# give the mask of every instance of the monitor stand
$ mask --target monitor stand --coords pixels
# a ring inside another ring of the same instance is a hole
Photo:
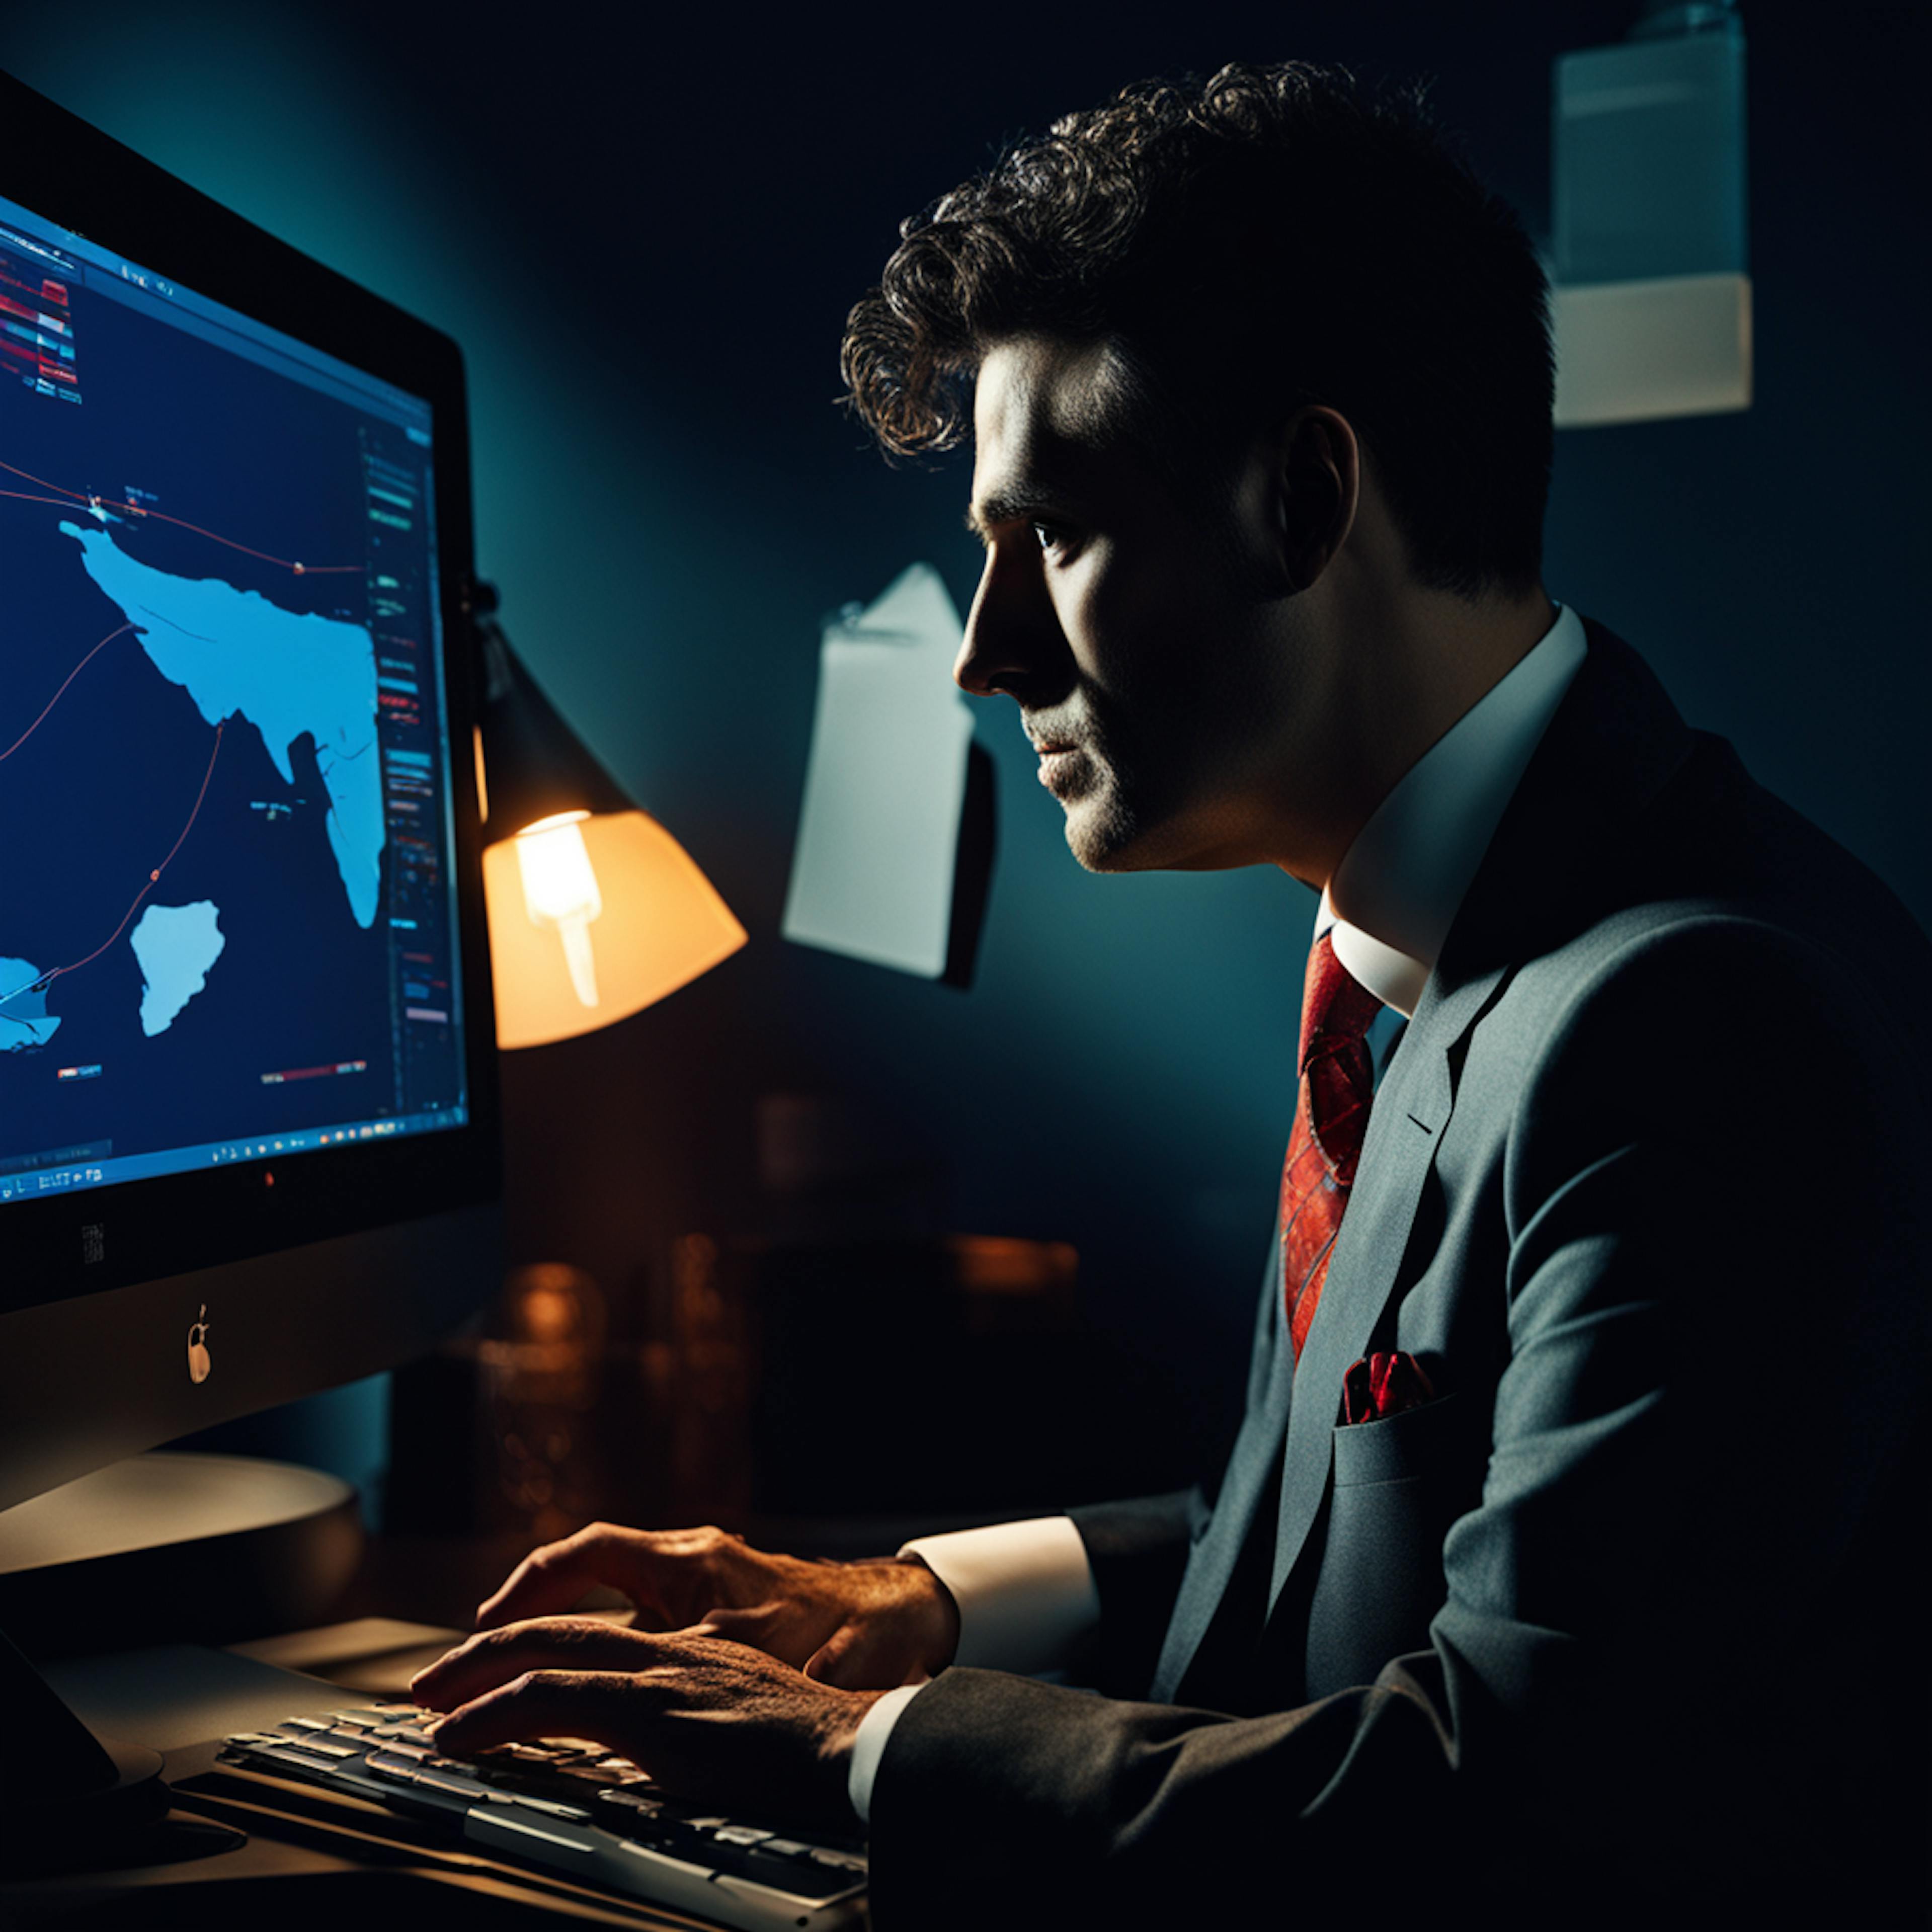
[[[176,1642],[221,1644],[326,1622],[360,1562],[364,1539],[355,1491],[340,1478],[292,1465],[236,1456],[162,1451],[128,1458],[0,1512],[0,1629],[37,1660]]]
[[[7,1822],[0,1870],[43,1871],[114,1863],[161,1817],[169,1802],[160,1754],[142,1744],[98,1736],[74,1714],[30,1662],[180,1642],[215,1645],[325,1622],[357,1567],[363,1538],[355,1492],[338,1478],[293,1466],[237,1456],[160,1452],[130,1458],[0,1513],[0,1708],[8,1713],[8,1738],[0,1754],[0,1797]]]

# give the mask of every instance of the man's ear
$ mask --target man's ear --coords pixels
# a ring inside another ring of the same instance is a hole
[[[1360,490],[1360,452],[1354,429],[1339,412],[1325,406],[1309,405],[1296,410],[1284,423],[1276,440],[1274,483],[1276,561],[1281,578],[1292,592],[1312,586],[1341,549],[1352,528]]]

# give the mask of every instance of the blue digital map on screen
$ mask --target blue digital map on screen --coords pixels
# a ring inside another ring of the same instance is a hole
[[[88,276],[58,272],[0,231],[0,1191],[19,1174],[357,1121],[391,1121],[460,1102],[434,624],[428,434],[201,327],[190,328]]]
[[[376,917],[384,834],[380,762],[376,754],[377,678],[376,646],[367,626],[284,608],[256,590],[242,590],[219,578],[184,580],[140,562],[118,545],[110,529],[84,529],[64,520],[58,529],[80,544],[87,574],[128,620],[148,658],[169,682],[184,687],[205,722],[220,732],[231,718],[252,725],[285,785],[295,782],[290,749],[306,733],[315,749],[328,802],[324,823],[356,925],[367,929]]]

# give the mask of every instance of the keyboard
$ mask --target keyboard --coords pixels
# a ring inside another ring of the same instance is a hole
[[[860,1843],[790,1835],[676,1803],[636,1766],[596,1745],[566,1741],[506,1746],[461,1760],[439,1754],[418,1706],[379,1703],[290,1719],[271,1730],[238,1732],[224,1741],[222,1762],[356,1796],[461,1838],[473,1847],[751,1932],[826,1932],[863,1927],[866,1864]]]

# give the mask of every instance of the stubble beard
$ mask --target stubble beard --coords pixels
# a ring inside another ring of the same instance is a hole
[[[1077,862],[1090,873],[1104,874],[1136,868],[1125,860],[1136,840],[1136,828],[1133,816],[1119,797],[1107,774],[1077,799],[1066,802],[1064,832],[1069,849]]]
[[[1186,866],[1191,836],[1187,806],[1192,788],[1189,775],[1200,762],[1196,746],[1178,727],[1167,700],[1150,691],[1131,704],[1088,696],[1068,733],[1082,756],[1079,786],[1060,797],[1068,848],[1078,864],[1090,873],[1112,874]]]
[[[1123,746],[1118,730],[1103,736],[1090,728],[1079,738],[1084,766],[1079,788],[1060,799],[1068,849],[1082,868],[1095,874],[1118,874],[1154,870],[1216,870],[1257,862],[1262,851],[1250,814],[1243,812],[1240,795],[1202,784],[1201,775],[1211,766],[1202,748],[1179,736],[1162,737],[1144,758],[1131,739]]]
[[[1114,756],[1103,754],[1089,741],[1082,746],[1087,766],[1086,781],[1077,794],[1060,802],[1065,814],[1064,833],[1070,853],[1082,868],[1095,874],[1119,873],[1157,868],[1164,860],[1153,848],[1148,834],[1159,818],[1148,812],[1144,783],[1136,782],[1131,764],[1124,770]]]

